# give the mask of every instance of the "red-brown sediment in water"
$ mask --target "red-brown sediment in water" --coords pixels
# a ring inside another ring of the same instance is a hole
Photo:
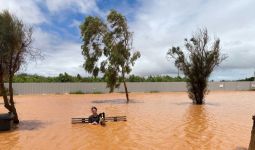
[[[0,149],[8,150],[9,149],[65,149],[69,150],[74,149],[89,149],[110,150],[135,149],[139,150],[148,149],[170,149],[174,150],[205,149],[215,149],[219,150],[234,149],[242,147],[248,147],[252,123],[251,117],[255,112],[255,92],[243,91],[245,92],[210,92],[206,99],[206,104],[202,106],[191,105],[186,93],[179,92],[169,93],[131,93],[130,96],[134,102],[129,104],[121,103],[126,95],[117,93],[111,94],[105,94],[65,95],[27,95],[15,97],[17,109],[19,113],[21,122],[17,129],[11,132],[0,132]],[[106,127],[81,124],[71,125],[71,117],[78,117],[90,115],[90,106],[97,106],[100,112],[104,111],[108,116],[121,115],[127,115],[128,122],[117,122],[107,123]],[[0,112],[6,112],[1,102],[0,104]]]

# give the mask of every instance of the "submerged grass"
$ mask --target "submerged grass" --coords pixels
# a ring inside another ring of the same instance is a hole
[[[85,94],[85,93],[79,90],[80,91],[74,91],[68,93],[70,94]]]
[[[71,94],[102,94],[104,93],[99,91],[89,92],[84,92],[80,90],[76,91],[72,91],[68,93]]]
[[[147,93],[159,93],[159,91],[150,91]]]
[[[102,94],[104,93],[99,91],[96,91],[92,92],[92,94]]]

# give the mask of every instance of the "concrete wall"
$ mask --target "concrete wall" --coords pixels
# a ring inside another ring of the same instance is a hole
[[[105,93],[109,91],[110,90],[106,88],[106,83],[14,83],[13,86],[15,94],[38,94],[57,93],[61,94],[62,93],[68,93],[77,91],[81,91],[85,93],[87,93],[100,92]],[[155,91],[159,92],[178,91],[187,91],[185,82],[129,82],[131,83],[127,83],[129,92],[151,92]],[[255,89],[255,82],[210,82],[209,85],[209,90],[248,90]],[[122,86],[121,84],[120,88],[115,90],[115,92],[124,92],[123,84]],[[8,86],[8,84],[5,85]]]

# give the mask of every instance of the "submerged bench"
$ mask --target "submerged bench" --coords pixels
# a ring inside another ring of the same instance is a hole
[[[251,138],[249,146],[249,150],[255,150],[255,114],[253,117],[253,125],[251,133]]]
[[[0,114],[0,131],[7,131],[12,129],[13,125],[13,119],[14,115],[11,113],[3,113],[5,114]]]
[[[115,116],[113,117],[105,117],[105,122],[112,122],[123,121],[127,121],[126,116]],[[89,118],[72,118],[72,124],[79,123],[89,123]]]

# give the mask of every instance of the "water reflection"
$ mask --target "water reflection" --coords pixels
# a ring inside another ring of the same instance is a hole
[[[147,94],[133,93],[131,98],[145,103],[118,104],[112,103],[94,103],[91,101],[100,100],[116,100],[120,97],[119,94],[85,95],[57,95],[37,96],[22,96],[17,98],[19,111],[21,120],[30,119],[22,123],[16,131],[5,134],[0,132],[0,149],[59,149],[63,150],[78,149],[138,149],[140,150],[153,149],[192,150],[207,149],[227,150],[240,149],[247,146],[250,139],[251,122],[250,115],[254,113],[255,103],[254,101],[255,93],[247,92],[230,93],[221,92],[211,94],[206,102],[203,106],[192,105],[188,99],[186,93],[169,93]],[[107,116],[123,115],[127,115],[127,122],[116,122],[108,123],[105,127],[80,124],[71,125],[70,120],[71,117],[86,116],[90,115],[90,108],[93,104],[97,107],[99,112],[105,111]]]
[[[44,128],[46,124],[46,123],[43,122],[39,120],[22,120],[19,125],[18,128],[18,130],[37,130],[41,128]]]
[[[182,106],[183,105],[191,105],[194,103],[190,102],[180,102],[176,103],[172,103],[174,104]],[[203,106],[207,105],[214,106],[220,106],[220,104],[219,103],[211,102],[206,102],[206,103],[201,106]]]
[[[183,126],[184,136],[185,142],[193,148],[208,149],[213,147],[217,148],[217,145],[210,145],[213,143],[212,141],[214,137],[215,122],[211,114],[209,114],[207,110],[208,106],[198,105],[189,105],[189,106],[184,116],[184,122]]]
[[[15,145],[19,144],[19,133],[17,131],[11,130],[13,131],[1,131],[0,134],[0,149],[8,149],[6,150],[10,149],[15,146],[16,148],[17,146]]]
[[[92,103],[101,104],[127,104],[127,100],[125,99],[111,99],[109,100],[93,100]],[[139,101],[131,99],[129,100],[129,104],[132,103],[144,103],[141,101]]]
[[[130,139],[129,134],[127,127],[128,129],[126,122],[119,122],[117,123],[113,122],[109,122],[103,127],[99,125],[88,125],[90,124],[84,125],[80,124],[72,125],[71,140],[72,145],[72,149],[121,149],[122,145],[129,145]]]

